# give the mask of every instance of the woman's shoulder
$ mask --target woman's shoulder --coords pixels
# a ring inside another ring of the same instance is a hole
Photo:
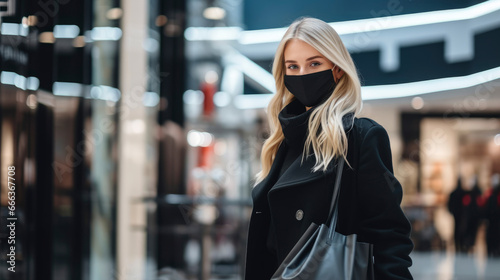
[[[366,117],[360,117],[362,118],[354,117],[353,129],[359,136],[364,137],[368,132],[373,131],[381,132],[387,134],[387,133],[384,127],[376,121],[370,118]]]

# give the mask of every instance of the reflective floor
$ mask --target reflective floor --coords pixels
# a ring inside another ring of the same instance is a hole
[[[455,255],[454,253],[438,252],[433,253],[414,253],[411,255],[414,263],[410,270],[415,280],[494,280],[500,280],[500,258],[487,258],[480,255]]]

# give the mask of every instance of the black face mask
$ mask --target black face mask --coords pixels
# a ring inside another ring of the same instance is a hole
[[[308,107],[316,106],[326,101],[337,85],[334,80],[332,72],[333,68],[326,70],[304,75],[284,75],[284,83],[287,89],[303,104]]]

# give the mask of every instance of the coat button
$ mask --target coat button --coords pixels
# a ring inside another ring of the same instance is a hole
[[[300,209],[296,211],[296,219],[300,221],[301,220],[302,220],[304,214],[302,210]]]

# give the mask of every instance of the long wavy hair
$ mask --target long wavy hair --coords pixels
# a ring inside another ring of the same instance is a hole
[[[335,65],[344,71],[344,75],[339,79],[334,91],[325,102],[313,108],[308,123],[308,134],[302,155],[302,162],[305,157],[310,155],[309,147],[312,146],[316,158],[316,162],[313,168],[313,172],[320,170],[326,171],[330,162],[339,156],[343,156],[348,165],[352,168],[346,158],[348,145],[347,136],[343,128],[342,120],[344,115],[353,112],[355,118],[361,111],[363,106],[361,96],[361,85],[355,65],[349,53],[337,33],[327,22],[311,17],[300,17],[289,26],[278,46],[274,59],[272,71],[276,86],[276,92],[268,104],[267,110],[270,132],[270,136],[265,140],[261,153],[261,162],[262,170],[255,175],[255,186],[267,176],[270,170],[278,149],[284,137],[278,117],[281,110],[295,98],[287,89],[284,84],[284,76],[286,72],[284,60],[284,51],[287,44],[291,39],[299,39],[309,44]]]

